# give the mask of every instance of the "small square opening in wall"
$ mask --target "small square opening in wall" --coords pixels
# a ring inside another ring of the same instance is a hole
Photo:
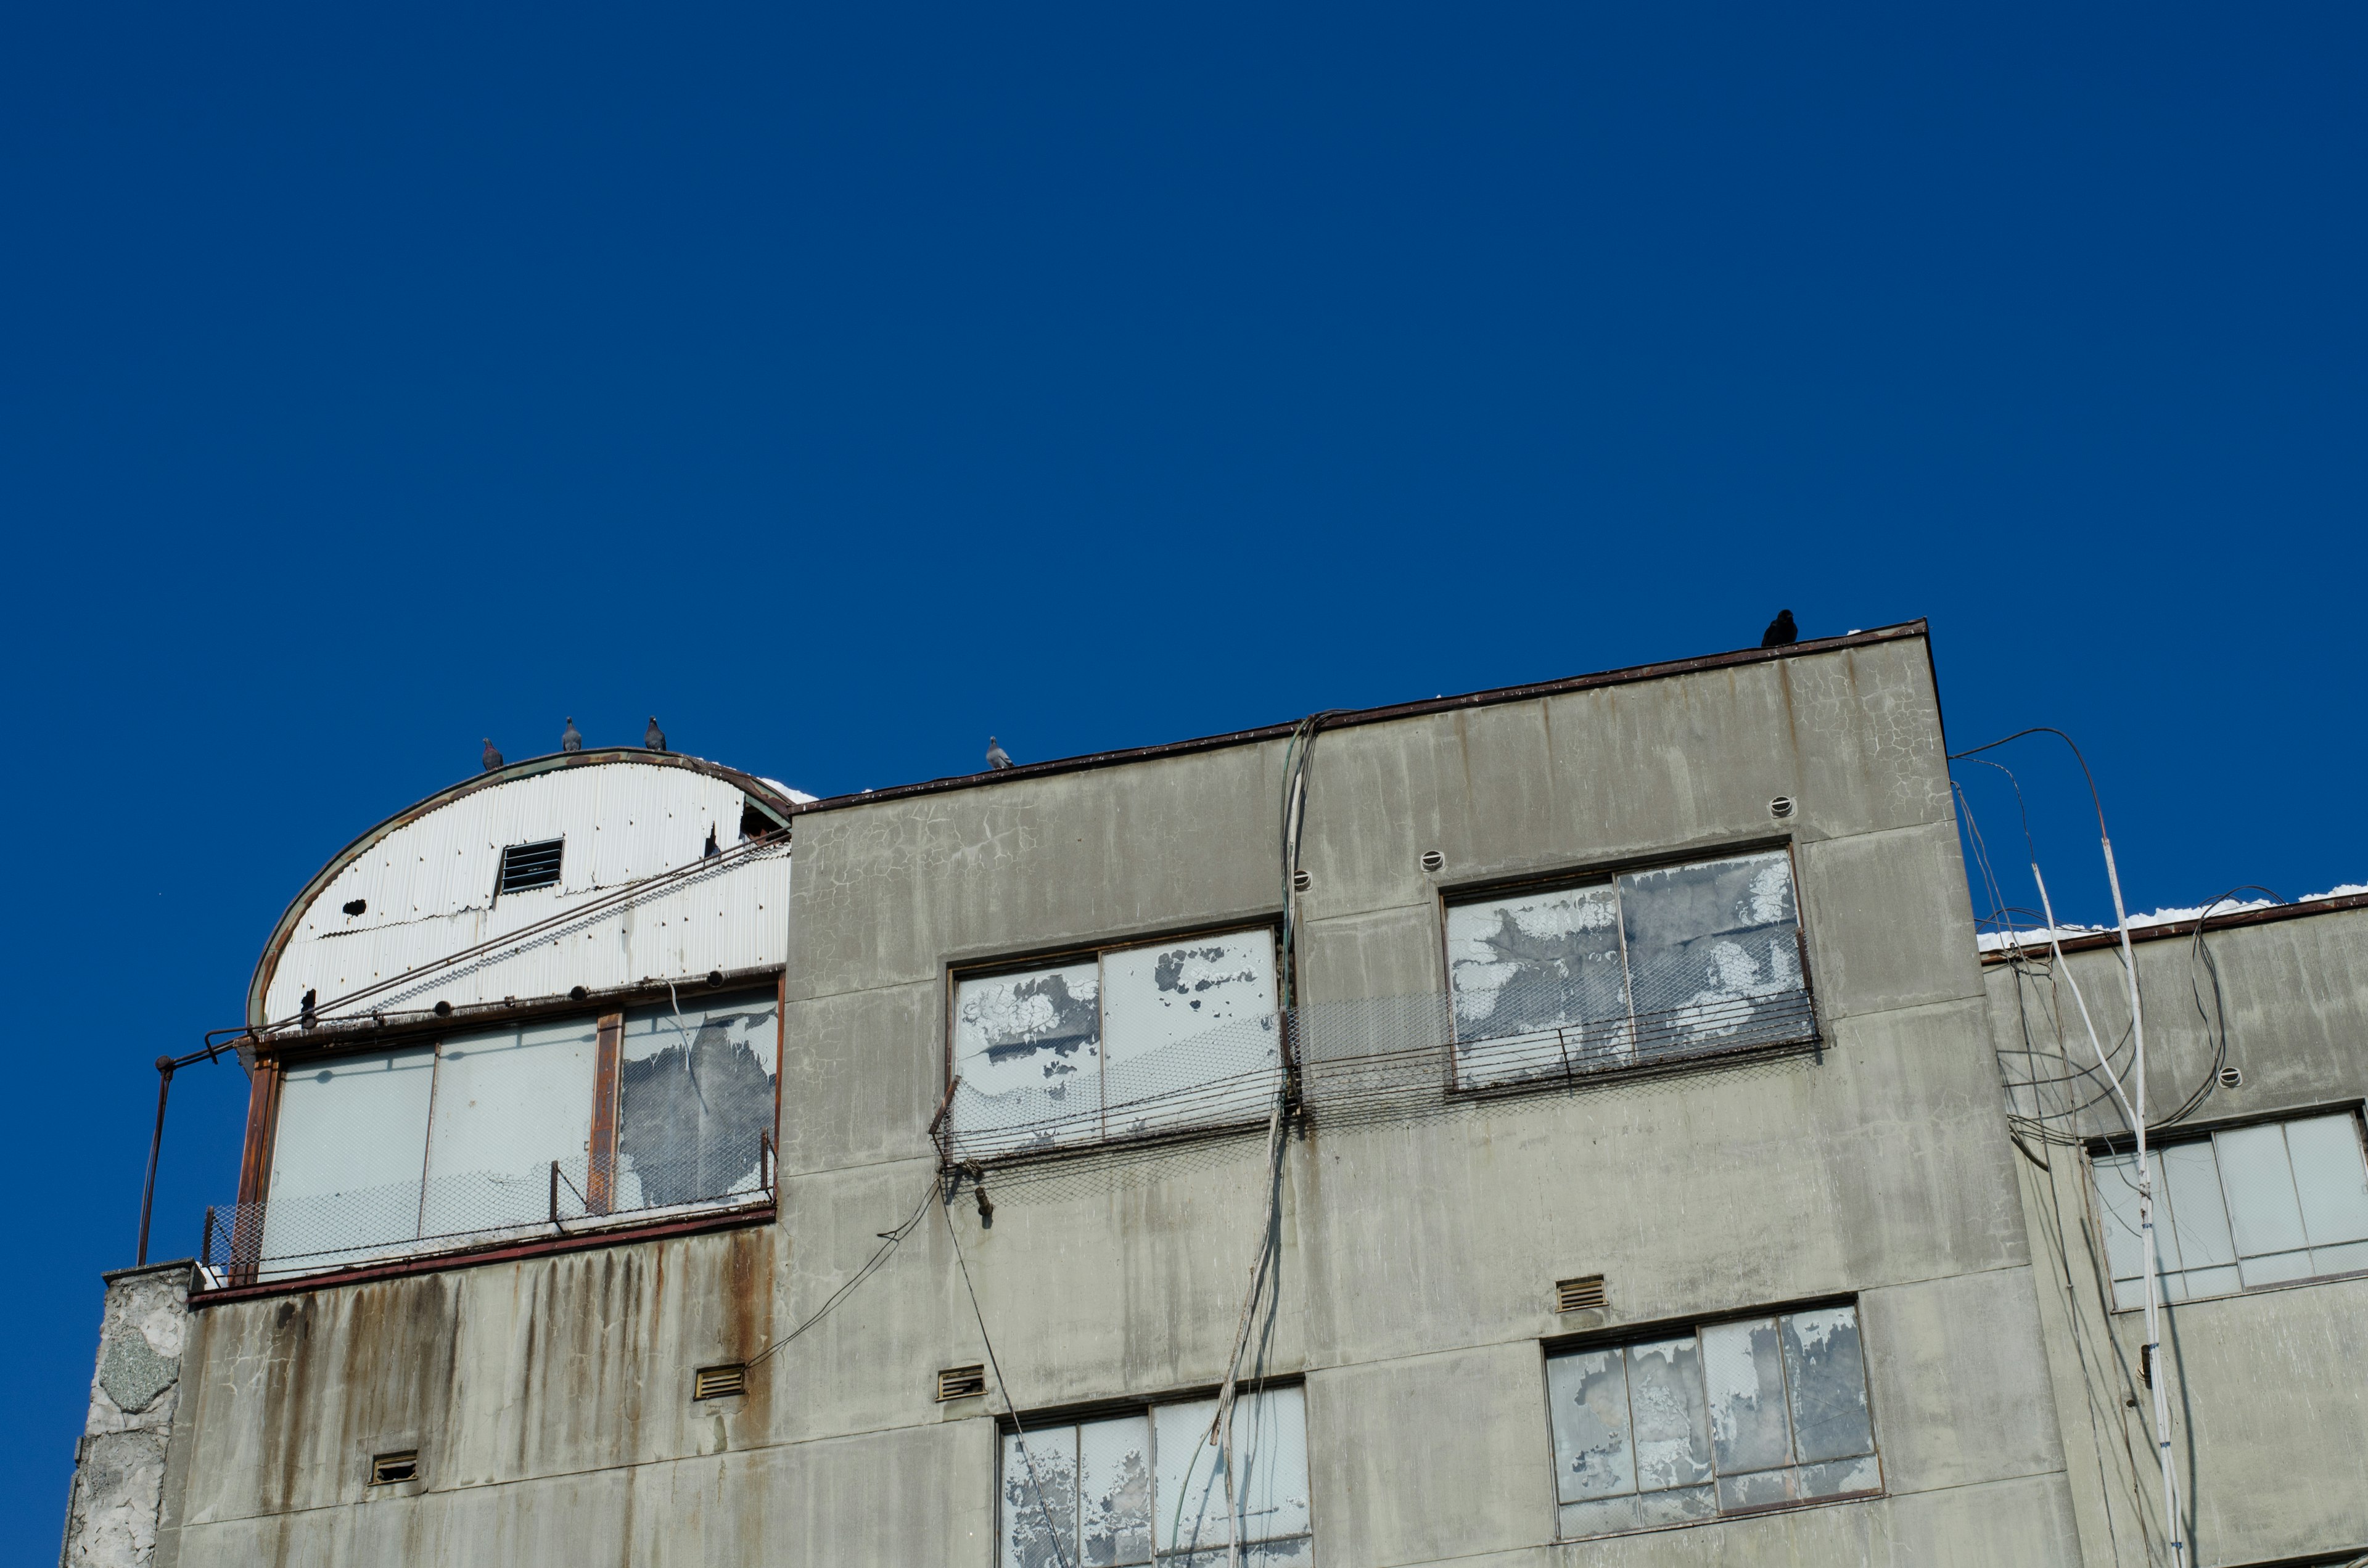
[[[936,1400],[940,1403],[959,1399],[983,1395],[985,1391],[985,1377],[983,1363],[942,1369],[937,1375]]]
[[[376,1455],[371,1460],[369,1485],[376,1486],[413,1481],[418,1479],[418,1453],[416,1449]]]
[[[693,1401],[707,1401],[746,1393],[747,1369],[746,1364],[735,1363],[699,1369],[694,1375]]]
[[[1607,1303],[1604,1277],[1598,1275],[1558,1280],[1555,1286],[1555,1312],[1560,1312],[1603,1310]]]

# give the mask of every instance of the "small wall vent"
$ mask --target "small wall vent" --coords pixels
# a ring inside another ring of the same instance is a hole
[[[746,1365],[734,1363],[698,1369],[694,1378],[693,1401],[706,1401],[746,1393],[747,1370]]]
[[[1294,892],[1304,893],[1312,890],[1313,884],[1312,873],[1304,869],[1293,870],[1292,883]]]
[[[1437,873],[1444,869],[1444,856],[1440,850],[1432,849],[1424,852],[1420,858],[1420,864],[1423,870],[1429,873]]]
[[[1555,1312],[1564,1313],[1583,1311],[1602,1310],[1607,1304],[1604,1277],[1600,1275],[1558,1280],[1555,1286]]]
[[[371,1459],[369,1484],[375,1486],[413,1481],[418,1478],[418,1454],[416,1449],[377,1455]]]
[[[985,1391],[985,1377],[983,1363],[942,1369],[937,1375],[936,1401],[943,1402],[983,1395]]]
[[[508,846],[503,850],[497,892],[502,895],[556,884],[560,879],[564,839],[552,840]]]
[[[2234,1089],[2242,1087],[2245,1081],[2240,1069],[2233,1064],[2223,1068],[2217,1075],[2220,1085],[2226,1088]]]
[[[1782,795],[1770,799],[1768,809],[1771,818],[1781,819],[1792,818],[1796,809],[1796,802],[1792,797]]]

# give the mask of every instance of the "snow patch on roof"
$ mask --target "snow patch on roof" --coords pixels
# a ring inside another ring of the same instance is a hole
[[[2065,923],[2054,927],[2022,927],[2009,931],[1986,931],[1977,936],[1977,950],[1987,953],[2012,948],[2045,949],[2052,940],[2067,940],[2115,930],[2113,926]],[[2128,922],[2133,931],[2193,921],[2204,913],[2204,906],[2175,906],[2131,915]],[[2242,912],[2280,906],[2275,899],[2260,898],[2244,901],[2225,900],[2211,908],[2214,918]],[[2347,883],[2293,901],[2298,905],[2368,893],[2368,883]]]
[[[762,776],[757,776],[762,782],[780,791],[795,802],[804,803],[813,801],[818,798],[787,785],[779,780]]]

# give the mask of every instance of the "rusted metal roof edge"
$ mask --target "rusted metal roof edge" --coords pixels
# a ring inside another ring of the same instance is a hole
[[[2203,922],[2211,932],[2323,915],[2368,908],[2368,894],[2347,894],[2341,896],[2208,915]],[[2134,944],[2176,937],[2192,937],[2199,922],[2190,920],[2133,928],[2129,936]],[[2109,929],[2062,940],[2057,945],[2066,954],[2119,947],[2119,931]],[[2009,962],[2018,958],[2048,957],[2049,945],[2035,941],[2018,950],[2003,949],[1984,952],[1979,956],[1985,967]]]
[[[1771,648],[1752,648],[1440,698],[1333,713],[1326,719],[1326,729],[1337,729],[1469,710],[1894,642],[1929,638],[1928,621],[1920,617],[1913,621]],[[1287,738],[1302,721],[1293,721],[1231,733],[1016,766],[1011,768],[953,776],[800,803],[792,809],[799,814],[834,811],[901,799],[1181,756]]]
[[[712,1233],[770,1223],[777,1218],[778,1203],[771,1199],[703,1215],[639,1226],[619,1225],[600,1230],[423,1255],[387,1263],[294,1277],[287,1279],[190,1292],[191,1310],[339,1288],[417,1275]]]
[[[296,895],[275,925],[251,978],[245,1011],[247,1026],[259,1028],[268,1021],[263,1006],[278,962],[304,912],[346,866],[393,831],[477,790],[548,772],[622,762],[688,769],[731,783],[763,801],[786,825],[797,804],[762,778],[719,763],[681,754],[616,745],[529,758],[456,783],[378,823],[333,856]]]

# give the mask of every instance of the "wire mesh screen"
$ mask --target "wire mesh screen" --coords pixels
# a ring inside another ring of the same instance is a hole
[[[778,1074],[779,1006],[771,994],[757,993],[681,1007],[673,1002],[592,1018],[549,1019],[290,1065],[282,1076],[268,1199],[209,1210],[203,1260],[246,1280],[264,1280],[529,1234],[758,1200],[769,1192]]]

